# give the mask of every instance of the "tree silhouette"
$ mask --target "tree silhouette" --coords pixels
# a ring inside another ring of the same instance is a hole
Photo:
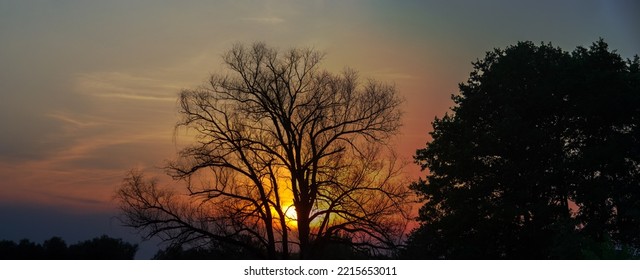
[[[230,246],[225,243],[212,243],[199,247],[190,247],[186,249],[180,244],[172,244],[166,248],[160,250],[154,255],[153,259],[162,260],[215,260],[213,259],[222,260],[233,260],[254,259],[261,258],[260,254],[255,256],[254,252],[247,250],[239,249],[234,246]]]
[[[118,260],[133,259],[138,248],[137,245],[125,242],[121,239],[116,239],[103,235],[103,236],[68,246],[62,238],[58,237],[53,237],[45,241],[41,244],[37,244],[26,239],[22,240],[16,244],[15,242],[6,240],[0,240],[0,259],[12,260]]]
[[[625,256],[623,249],[631,252],[640,248],[640,157],[640,77],[638,56],[626,62],[601,39],[588,48],[579,47],[570,54],[550,45],[536,45],[526,42],[488,52],[485,58],[473,63],[474,69],[466,83],[460,84],[460,93],[452,97],[456,104],[452,113],[433,121],[432,139],[425,148],[417,151],[415,161],[430,172],[426,179],[415,183],[411,186],[426,201],[420,212],[421,225],[412,235],[405,253],[408,258],[461,258],[465,259],[498,258],[610,258]]]
[[[138,248],[138,244],[131,244],[120,239],[111,238],[105,235],[85,241],[69,246],[68,250],[70,258],[75,259],[106,260],[132,259],[134,258]]]
[[[195,135],[196,142],[179,153],[179,158],[168,166],[169,174],[175,179],[185,181],[188,197],[180,196],[175,191],[157,186],[154,180],[148,180],[139,172],[131,172],[118,192],[125,224],[140,229],[147,237],[156,236],[177,244],[189,243],[197,246],[222,243],[263,255],[267,258],[289,258],[290,252],[297,252],[301,258],[315,258],[313,247],[336,236],[349,238],[349,246],[368,250],[375,255],[398,246],[406,221],[406,200],[410,194],[400,180],[400,166],[385,145],[400,125],[399,99],[393,86],[372,80],[361,83],[356,72],[348,69],[337,75],[319,69],[323,54],[309,49],[293,49],[282,52],[258,42],[250,46],[236,45],[223,56],[226,73],[212,75],[207,85],[196,89],[182,90],[179,99],[181,120],[177,124],[178,129],[185,128]]]
[[[53,260],[55,259],[60,260],[65,259],[69,259],[67,243],[60,237],[53,237],[44,241],[42,245],[43,252],[42,259],[49,259]]]

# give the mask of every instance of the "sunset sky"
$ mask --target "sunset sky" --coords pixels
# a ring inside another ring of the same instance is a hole
[[[182,134],[174,135],[173,128],[177,118],[177,94],[180,89],[198,87],[211,74],[222,70],[220,55],[234,43],[261,41],[284,50],[290,47],[311,47],[326,52],[324,68],[337,72],[348,66],[359,71],[362,77],[394,83],[405,100],[403,126],[395,142],[400,155],[409,161],[415,150],[425,146],[434,116],[441,116],[453,105],[449,96],[457,91],[457,84],[466,80],[471,70],[471,63],[495,47],[504,47],[519,41],[550,42],[570,52],[577,46],[587,46],[601,37],[625,59],[640,53],[640,1],[390,1],[363,0],[335,1],[68,1],[0,1],[0,222],[0,239],[18,240],[26,237],[38,242],[55,235],[72,243],[106,234],[138,243],[139,238],[119,225],[112,196],[128,169],[135,167],[159,174],[165,160],[173,159],[179,146],[190,140]],[[406,171],[417,179],[421,174],[415,165]]]

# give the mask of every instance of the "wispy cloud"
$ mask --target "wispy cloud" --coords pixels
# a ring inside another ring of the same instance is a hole
[[[143,95],[138,94],[116,93],[96,93],[91,95],[94,95],[92,96],[107,98],[115,98],[126,99],[146,101],[163,101],[167,102],[168,101],[173,102],[177,99],[174,97],[163,96]]]
[[[145,101],[154,101],[175,102],[176,98],[176,92],[180,89],[166,81],[152,78],[139,76],[128,73],[120,72],[95,72],[97,73],[80,74],[76,75],[75,82],[76,91],[81,94],[107,98],[114,98],[131,99]]]
[[[76,127],[83,127],[94,126],[100,124],[99,122],[88,120],[84,120],[63,112],[54,112],[46,114],[46,116],[66,124],[69,125]]]
[[[175,85],[174,73],[184,73],[181,69],[149,69],[149,76],[130,71],[85,73],[74,75],[71,81],[72,94],[65,97],[74,102],[64,106],[52,106],[39,114],[49,130],[45,133],[37,134],[37,143],[22,141],[14,145],[17,150],[35,151],[36,155],[19,161],[0,154],[0,177],[5,188],[0,187],[0,204],[7,199],[34,203],[86,208],[109,208],[114,187],[118,185],[125,171],[132,167],[151,168],[162,165],[163,160],[172,157],[175,147],[172,141],[176,94],[182,86]]]

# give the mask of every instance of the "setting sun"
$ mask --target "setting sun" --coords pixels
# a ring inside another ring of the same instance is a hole
[[[296,228],[297,226],[297,216],[294,205],[292,204],[287,205],[289,206],[284,207],[283,211],[284,211],[286,223],[288,227],[292,228]]]

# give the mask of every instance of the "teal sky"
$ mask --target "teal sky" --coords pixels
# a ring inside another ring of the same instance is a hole
[[[379,1],[369,0],[327,1],[40,1],[0,1],[0,207],[48,207],[60,212],[113,213],[112,195],[127,169],[137,167],[156,172],[166,159],[174,158],[178,146],[189,139],[184,137],[173,138],[173,125],[177,119],[176,100],[179,89],[199,86],[211,73],[222,71],[220,55],[234,43],[262,41],[282,49],[309,46],[327,53],[323,66],[332,71],[339,71],[348,66],[360,71],[361,76],[394,83],[404,98],[404,125],[396,141],[398,152],[409,161],[416,149],[424,147],[433,117],[442,115],[453,105],[449,96],[457,91],[457,84],[467,79],[473,61],[495,47],[504,47],[522,40],[552,43],[569,51],[580,45],[587,46],[601,37],[627,59],[640,52],[640,1]],[[35,236],[32,229],[23,228],[18,216],[13,218],[14,224],[0,231],[0,239]],[[407,171],[416,178],[421,174],[412,165]],[[56,234],[45,232],[42,238]]]

